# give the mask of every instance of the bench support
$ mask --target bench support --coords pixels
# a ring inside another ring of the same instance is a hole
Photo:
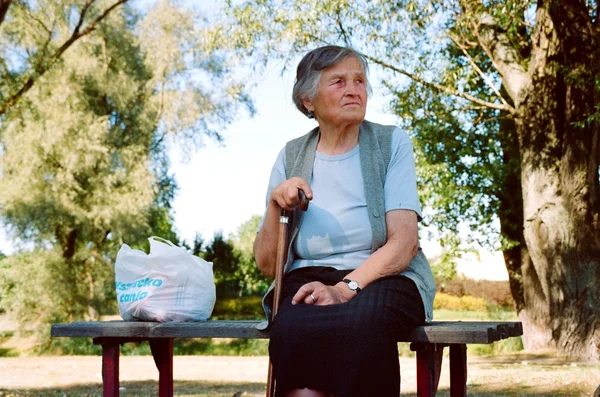
[[[467,397],[467,351],[466,344],[445,344],[433,343],[429,344],[417,343],[411,343],[411,350],[417,352],[417,397],[433,397],[437,392],[440,377],[443,358],[443,351],[446,346],[450,346],[450,397]]]
[[[450,344],[450,397],[467,397],[467,392],[466,382],[467,380],[467,348],[465,344]]]
[[[425,344],[411,343],[411,350],[417,352],[417,397],[432,397],[436,394],[439,382],[443,357],[444,344]]]
[[[103,389],[103,397],[119,396],[119,361],[120,347],[118,343],[114,344],[102,345],[103,349],[103,355],[102,374],[104,382]]]
[[[172,397],[174,393],[173,380],[173,342],[174,338],[140,338],[130,337],[126,338],[122,337],[101,337],[93,339],[93,343],[102,346],[103,356],[102,370],[103,384],[103,397],[119,397],[119,363],[120,345],[130,342],[136,342],[149,341],[152,354],[157,368],[159,372],[159,397]]]
[[[152,354],[157,368],[159,372],[159,397],[172,397],[174,392],[173,383],[173,338],[166,338],[162,339],[149,339]]]
[[[105,339],[101,338],[94,338],[93,343],[102,345],[102,367],[103,389],[103,397],[119,397],[119,365],[120,345],[118,339],[110,338]]]

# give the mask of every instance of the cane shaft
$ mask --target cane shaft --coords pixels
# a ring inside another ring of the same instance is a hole
[[[280,215],[277,254],[275,273],[273,306],[271,319],[272,321],[278,312],[281,298],[283,280],[284,268],[288,258],[288,249],[289,245],[288,236],[288,230],[289,216],[288,212],[282,209]],[[269,360],[266,394],[267,397],[274,397],[275,393],[275,380],[272,363]],[[308,208],[309,202],[303,190],[299,189],[300,209],[305,212]]]
[[[272,313],[272,318],[273,320],[278,311],[280,302],[282,286],[284,267],[287,261],[288,251],[288,225],[289,219],[287,211],[282,210],[280,215],[276,265],[274,287],[274,293]],[[275,392],[275,379],[274,377],[272,363],[269,361],[267,384],[267,397],[273,397]]]
[[[282,210],[281,213],[279,227],[279,234],[277,252],[277,257],[274,286],[274,295],[272,316],[272,320],[278,312],[282,290],[284,267],[287,261],[288,251],[288,225],[289,219],[287,211]]]
[[[268,369],[268,374],[267,383],[266,396],[269,397],[274,397],[275,389],[275,379],[274,379],[272,363],[269,360]]]

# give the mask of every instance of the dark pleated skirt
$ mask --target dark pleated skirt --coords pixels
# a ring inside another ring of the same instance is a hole
[[[423,323],[425,318],[423,304],[419,293],[413,281],[403,276],[389,276],[372,283],[365,288],[350,301],[344,304],[321,306],[300,304],[292,306],[291,299],[301,286],[312,281],[319,281],[326,285],[334,285],[340,281],[350,272],[327,267],[308,267],[292,271],[284,277],[282,299],[279,311],[273,322],[269,350],[276,380],[276,397],[284,396],[289,390],[306,388],[318,390],[340,397],[397,397],[400,393],[400,372],[397,345],[398,336]]]

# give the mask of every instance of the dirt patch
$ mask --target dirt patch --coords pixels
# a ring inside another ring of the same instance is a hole
[[[470,396],[591,396],[600,382],[600,369],[597,364],[566,363],[556,360],[542,359],[538,362],[532,361],[533,356],[528,356],[528,360],[515,361],[519,358],[491,360],[474,357],[469,359],[468,387]],[[101,358],[94,356],[59,356],[55,357],[30,357],[0,358],[0,396],[80,396],[101,395]],[[267,357],[175,356],[174,361],[174,374],[176,394],[180,396],[231,396],[237,391],[245,391],[247,397],[264,395],[264,387],[267,371]],[[155,395],[158,373],[150,356],[128,356],[120,358],[122,395]],[[416,395],[416,370],[415,359],[401,357],[402,395]],[[448,396],[449,382],[448,360],[445,359],[440,382],[440,396]]]

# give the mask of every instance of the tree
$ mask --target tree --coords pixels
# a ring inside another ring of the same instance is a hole
[[[258,268],[254,257],[253,248],[261,217],[257,215],[254,215],[240,225],[235,234],[230,235],[229,239],[238,254],[238,267],[236,272],[240,283],[241,290],[244,295],[263,295],[267,290],[272,281],[272,279],[262,274]]]
[[[225,239],[220,232],[215,233],[213,240],[206,248],[203,254],[205,260],[213,262],[213,266],[218,295],[240,296],[261,295],[266,292],[272,280],[265,276],[258,270],[253,253],[253,244],[261,217],[253,216],[238,227],[237,231]]]
[[[206,247],[203,257],[205,260],[213,263],[213,270],[218,296],[240,296],[241,294],[238,278],[236,276],[239,260],[239,256],[230,242],[224,239],[221,232],[216,232],[210,245]]]
[[[414,137],[420,169],[420,187],[428,204],[438,211],[429,220],[453,232],[464,221],[474,230],[473,236],[495,236],[490,243],[500,243],[505,255],[513,296],[525,330],[524,342],[527,348],[556,348],[565,355],[597,359],[600,355],[600,259],[599,124],[600,118],[599,75],[600,55],[597,1],[490,1],[458,0],[454,1],[316,2],[305,0],[254,0],[235,5],[227,1],[228,19],[214,29],[217,34],[228,34],[230,50],[253,56],[258,65],[273,57],[289,59],[315,45],[334,43],[351,45],[366,54],[371,62],[387,72],[385,84],[396,97],[392,104]],[[494,233],[494,220],[500,221],[500,230]]]
[[[19,37],[25,32],[30,31],[32,27],[38,34],[32,35],[23,34],[29,40],[16,39],[27,44],[22,47],[24,58],[18,61],[23,65],[17,70],[9,67],[3,60],[0,71],[2,80],[9,82],[7,86],[0,84],[0,116],[4,115],[8,110],[20,100],[22,96],[30,90],[36,82],[58,62],[72,45],[83,37],[90,34],[113,12],[129,0],[116,0],[112,2],[91,0],[75,2],[67,5],[60,2],[29,2],[25,0],[15,0],[11,10],[15,14],[13,19],[5,31],[8,36]],[[0,28],[7,14],[13,0],[0,0]],[[67,29],[68,35],[57,34],[57,22],[63,22],[62,27]],[[69,25],[63,23],[67,21],[72,22],[72,31]],[[53,19],[53,24],[46,23]],[[8,54],[2,53],[3,58]]]
[[[230,121],[239,105],[245,103],[251,108],[243,88],[232,75],[228,59],[217,51],[207,51],[202,33],[203,23],[199,15],[169,0],[159,1],[149,10],[126,6],[115,8],[100,21],[84,37],[80,36],[60,56],[42,75],[31,66],[56,43],[67,42],[73,33],[72,25],[89,13],[98,14],[109,1],[66,2],[42,1],[28,3],[14,0],[0,28],[0,83],[1,103],[10,105],[0,117],[1,166],[0,191],[0,217],[15,238],[32,246],[2,261],[0,267],[0,289],[3,293],[3,306],[21,321],[23,327],[43,327],[49,322],[93,319],[115,309],[113,264],[117,250],[123,242],[139,246],[153,233],[177,241],[172,226],[171,203],[176,187],[169,169],[167,150],[170,142],[196,148],[206,136],[219,140],[218,127]],[[11,93],[19,92],[32,72],[36,81],[14,101]]]

